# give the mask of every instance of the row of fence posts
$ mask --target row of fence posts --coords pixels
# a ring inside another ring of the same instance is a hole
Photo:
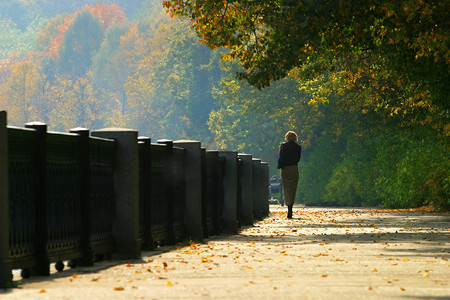
[[[50,275],[50,264],[56,261],[56,267],[60,272],[64,267],[64,260],[72,267],[93,265],[97,259],[109,258],[111,254],[122,259],[140,258],[143,249],[150,249],[160,244],[173,244],[184,239],[200,241],[209,236],[222,233],[236,234],[241,226],[252,226],[255,220],[261,220],[269,214],[268,198],[269,165],[251,155],[228,151],[206,150],[199,141],[186,140],[172,141],[163,139],[153,144],[148,137],[139,137],[136,130],[113,128],[91,131],[81,128],[76,128],[67,133],[48,132],[46,123],[26,123],[25,128],[7,127],[7,113],[0,110],[0,289],[13,286],[12,269],[22,269],[22,277],[33,275]]]

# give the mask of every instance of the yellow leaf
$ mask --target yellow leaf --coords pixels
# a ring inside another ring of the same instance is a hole
[[[423,273],[423,275],[422,273],[423,277],[429,277],[429,273]]]
[[[173,286],[173,283],[171,281],[167,281],[166,286]]]

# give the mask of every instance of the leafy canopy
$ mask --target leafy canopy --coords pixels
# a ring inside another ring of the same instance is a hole
[[[369,76],[381,82],[381,88],[386,88],[384,82],[410,90],[400,96],[403,100],[420,95],[416,102],[430,99],[439,105],[448,108],[448,89],[450,56],[448,34],[449,24],[448,19],[449,1],[419,0],[397,1],[386,0],[348,1],[314,0],[299,1],[285,0],[261,0],[223,1],[189,0],[182,1],[172,0],[162,2],[172,16],[187,16],[191,21],[202,42],[212,48],[222,47],[230,49],[225,57],[236,59],[240,61],[244,69],[236,74],[241,79],[245,79],[252,85],[258,88],[267,87],[274,81],[286,76],[290,71],[308,66],[312,63],[319,64],[308,70],[307,76],[314,78],[321,72],[335,72],[343,68],[352,72],[341,74],[356,80]],[[353,67],[348,65],[355,54],[359,60]],[[341,87],[348,88],[344,81]]]

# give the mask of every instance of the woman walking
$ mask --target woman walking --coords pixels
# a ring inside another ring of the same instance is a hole
[[[293,210],[292,211],[296,193],[298,180],[299,176],[298,166],[301,156],[301,146],[297,143],[298,139],[297,134],[293,131],[288,131],[285,135],[285,141],[280,146],[278,165],[279,170],[281,167],[281,175],[283,187],[285,198],[285,202],[288,208],[288,213],[287,218],[292,219]]]

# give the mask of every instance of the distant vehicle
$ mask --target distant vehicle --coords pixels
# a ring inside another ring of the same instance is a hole
[[[269,196],[270,196],[269,200],[269,204],[279,204],[282,206],[284,206],[283,190],[281,177],[276,175],[274,175],[270,178],[269,183]],[[275,195],[278,198],[274,198]]]

